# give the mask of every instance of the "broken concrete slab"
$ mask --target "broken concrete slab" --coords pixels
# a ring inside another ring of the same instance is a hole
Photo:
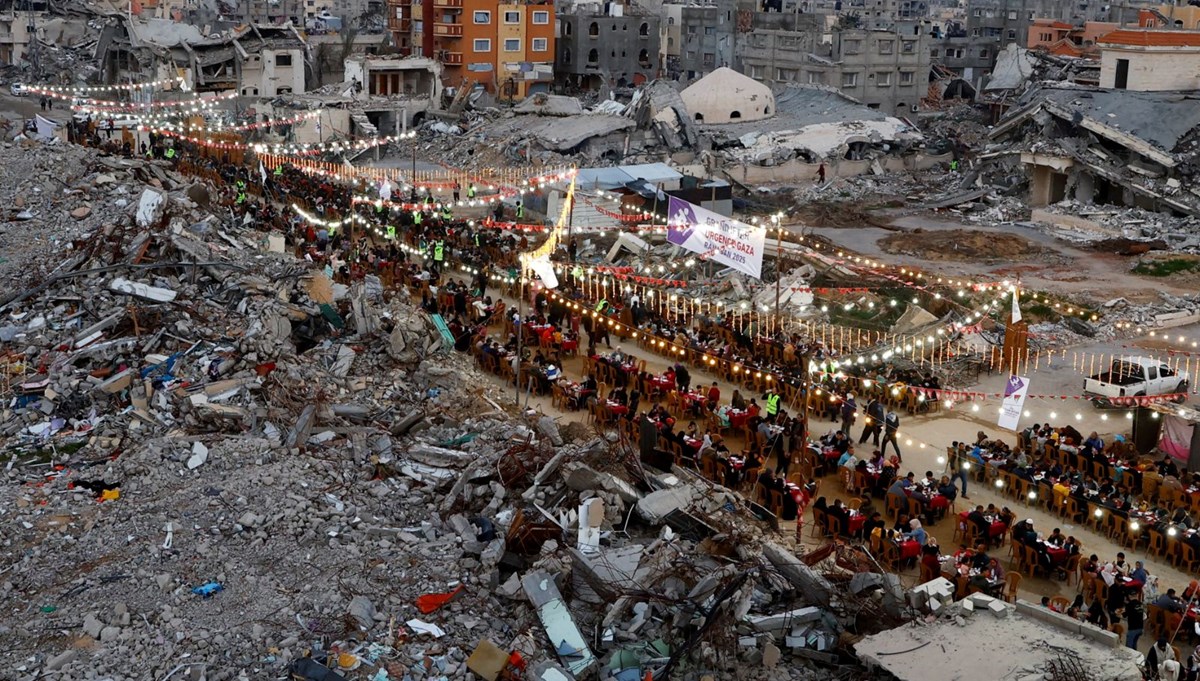
[[[825,607],[829,607],[834,591],[833,585],[822,575],[806,565],[786,547],[773,542],[765,542],[763,546],[763,556],[804,595],[805,599],[812,603]]]
[[[543,570],[533,570],[522,577],[522,586],[527,596],[538,612],[538,616],[556,654],[563,665],[575,676],[585,674],[598,664],[584,637],[575,623],[550,574]]]
[[[111,290],[156,302],[169,302],[174,301],[178,294],[174,291],[128,280],[123,278],[116,278],[108,284]]]

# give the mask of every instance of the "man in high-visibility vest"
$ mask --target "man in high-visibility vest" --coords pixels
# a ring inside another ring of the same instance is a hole
[[[445,222],[451,222],[453,218],[452,210],[449,204],[444,204],[442,210],[441,219]]]
[[[387,225],[387,238],[390,240],[394,240],[396,237],[396,227],[392,225]]]
[[[236,203],[240,205],[245,203],[247,198],[246,193],[246,184],[244,180],[238,179],[236,182],[237,194]]]
[[[417,226],[421,226],[423,217],[421,210],[415,209],[412,213],[413,224]]]
[[[468,189],[467,196],[469,200],[475,198],[476,192],[476,187],[473,182],[469,184]]]
[[[603,312],[607,305],[607,299],[603,299],[597,303],[595,307],[595,312]]]
[[[278,177],[282,176],[283,172],[282,170],[282,166],[276,166],[273,173],[275,177]]]
[[[518,200],[516,203],[516,216],[517,220],[523,219],[525,215],[524,207],[522,202]]]
[[[176,151],[174,147],[169,147],[164,155],[167,160],[173,160],[176,156]]]
[[[440,239],[433,244],[433,270],[435,274],[439,273],[444,259],[444,242]]]
[[[769,419],[774,418],[778,413],[780,409],[781,395],[775,392],[774,388],[769,388],[763,398],[766,404],[766,413]]]

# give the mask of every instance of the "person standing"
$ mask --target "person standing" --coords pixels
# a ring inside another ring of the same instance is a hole
[[[869,402],[866,408],[866,422],[859,443],[862,444],[866,443],[868,437],[873,437],[873,445],[878,448],[885,415],[885,410],[882,403],[876,397],[872,397]]]
[[[897,437],[898,430],[900,426],[900,419],[896,412],[889,410],[886,415],[884,421],[884,433],[882,445],[880,451],[886,456],[888,443],[892,444],[895,449],[898,460],[902,463],[902,454],[899,447]]]
[[[964,455],[965,451],[965,446],[955,440],[952,444],[948,451],[947,464],[950,484],[954,485],[955,480],[961,480],[962,491],[961,495],[963,499],[969,499],[967,493],[969,464]]]
[[[854,393],[848,393],[843,401],[840,409],[841,423],[841,430],[846,433],[847,437],[851,437],[851,429],[856,418],[857,406]]]
[[[821,163],[818,168],[818,172],[819,184],[824,184],[826,180],[826,169],[824,163]]]
[[[1125,605],[1125,613],[1127,628],[1125,644],[1128,648],[1136,650],[1138,641],[1144,630],[1144,614],[1141,606],[1141,602],[1134,598],[1130,598]]]

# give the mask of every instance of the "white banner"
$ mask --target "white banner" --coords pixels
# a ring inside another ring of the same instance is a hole
[[[668,242],[679,246],[742,272],[760,280],[766,232],[764,227],[756,227],[718,214],[675,197],[670,197],[668,212]]]
[[[1019,422],[1022,415],[1024,402],[1028,392],[1029,378],[1012,375],[1007,382],[998,423],[1000,427],[1017,432]]]

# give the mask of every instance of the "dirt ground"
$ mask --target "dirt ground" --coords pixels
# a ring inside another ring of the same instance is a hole
[[[1048,256],[1052,256],[1056,253],[1018,235],[957,229],[938,231],[924,231],[919,229],[886,237],[880,240],[879,245],[886,253],[913,256],[935,261],[975,261],[992,262],[1037,259],[1044,262]]]
[[[792,217],[806,224],[837,228],[856,228],[871,226],[891,230],[895,229],[887,218],[878,216],[863,207],[867,201],[857,200],[853,202],[827,201],[814,201],[800,207]]]

